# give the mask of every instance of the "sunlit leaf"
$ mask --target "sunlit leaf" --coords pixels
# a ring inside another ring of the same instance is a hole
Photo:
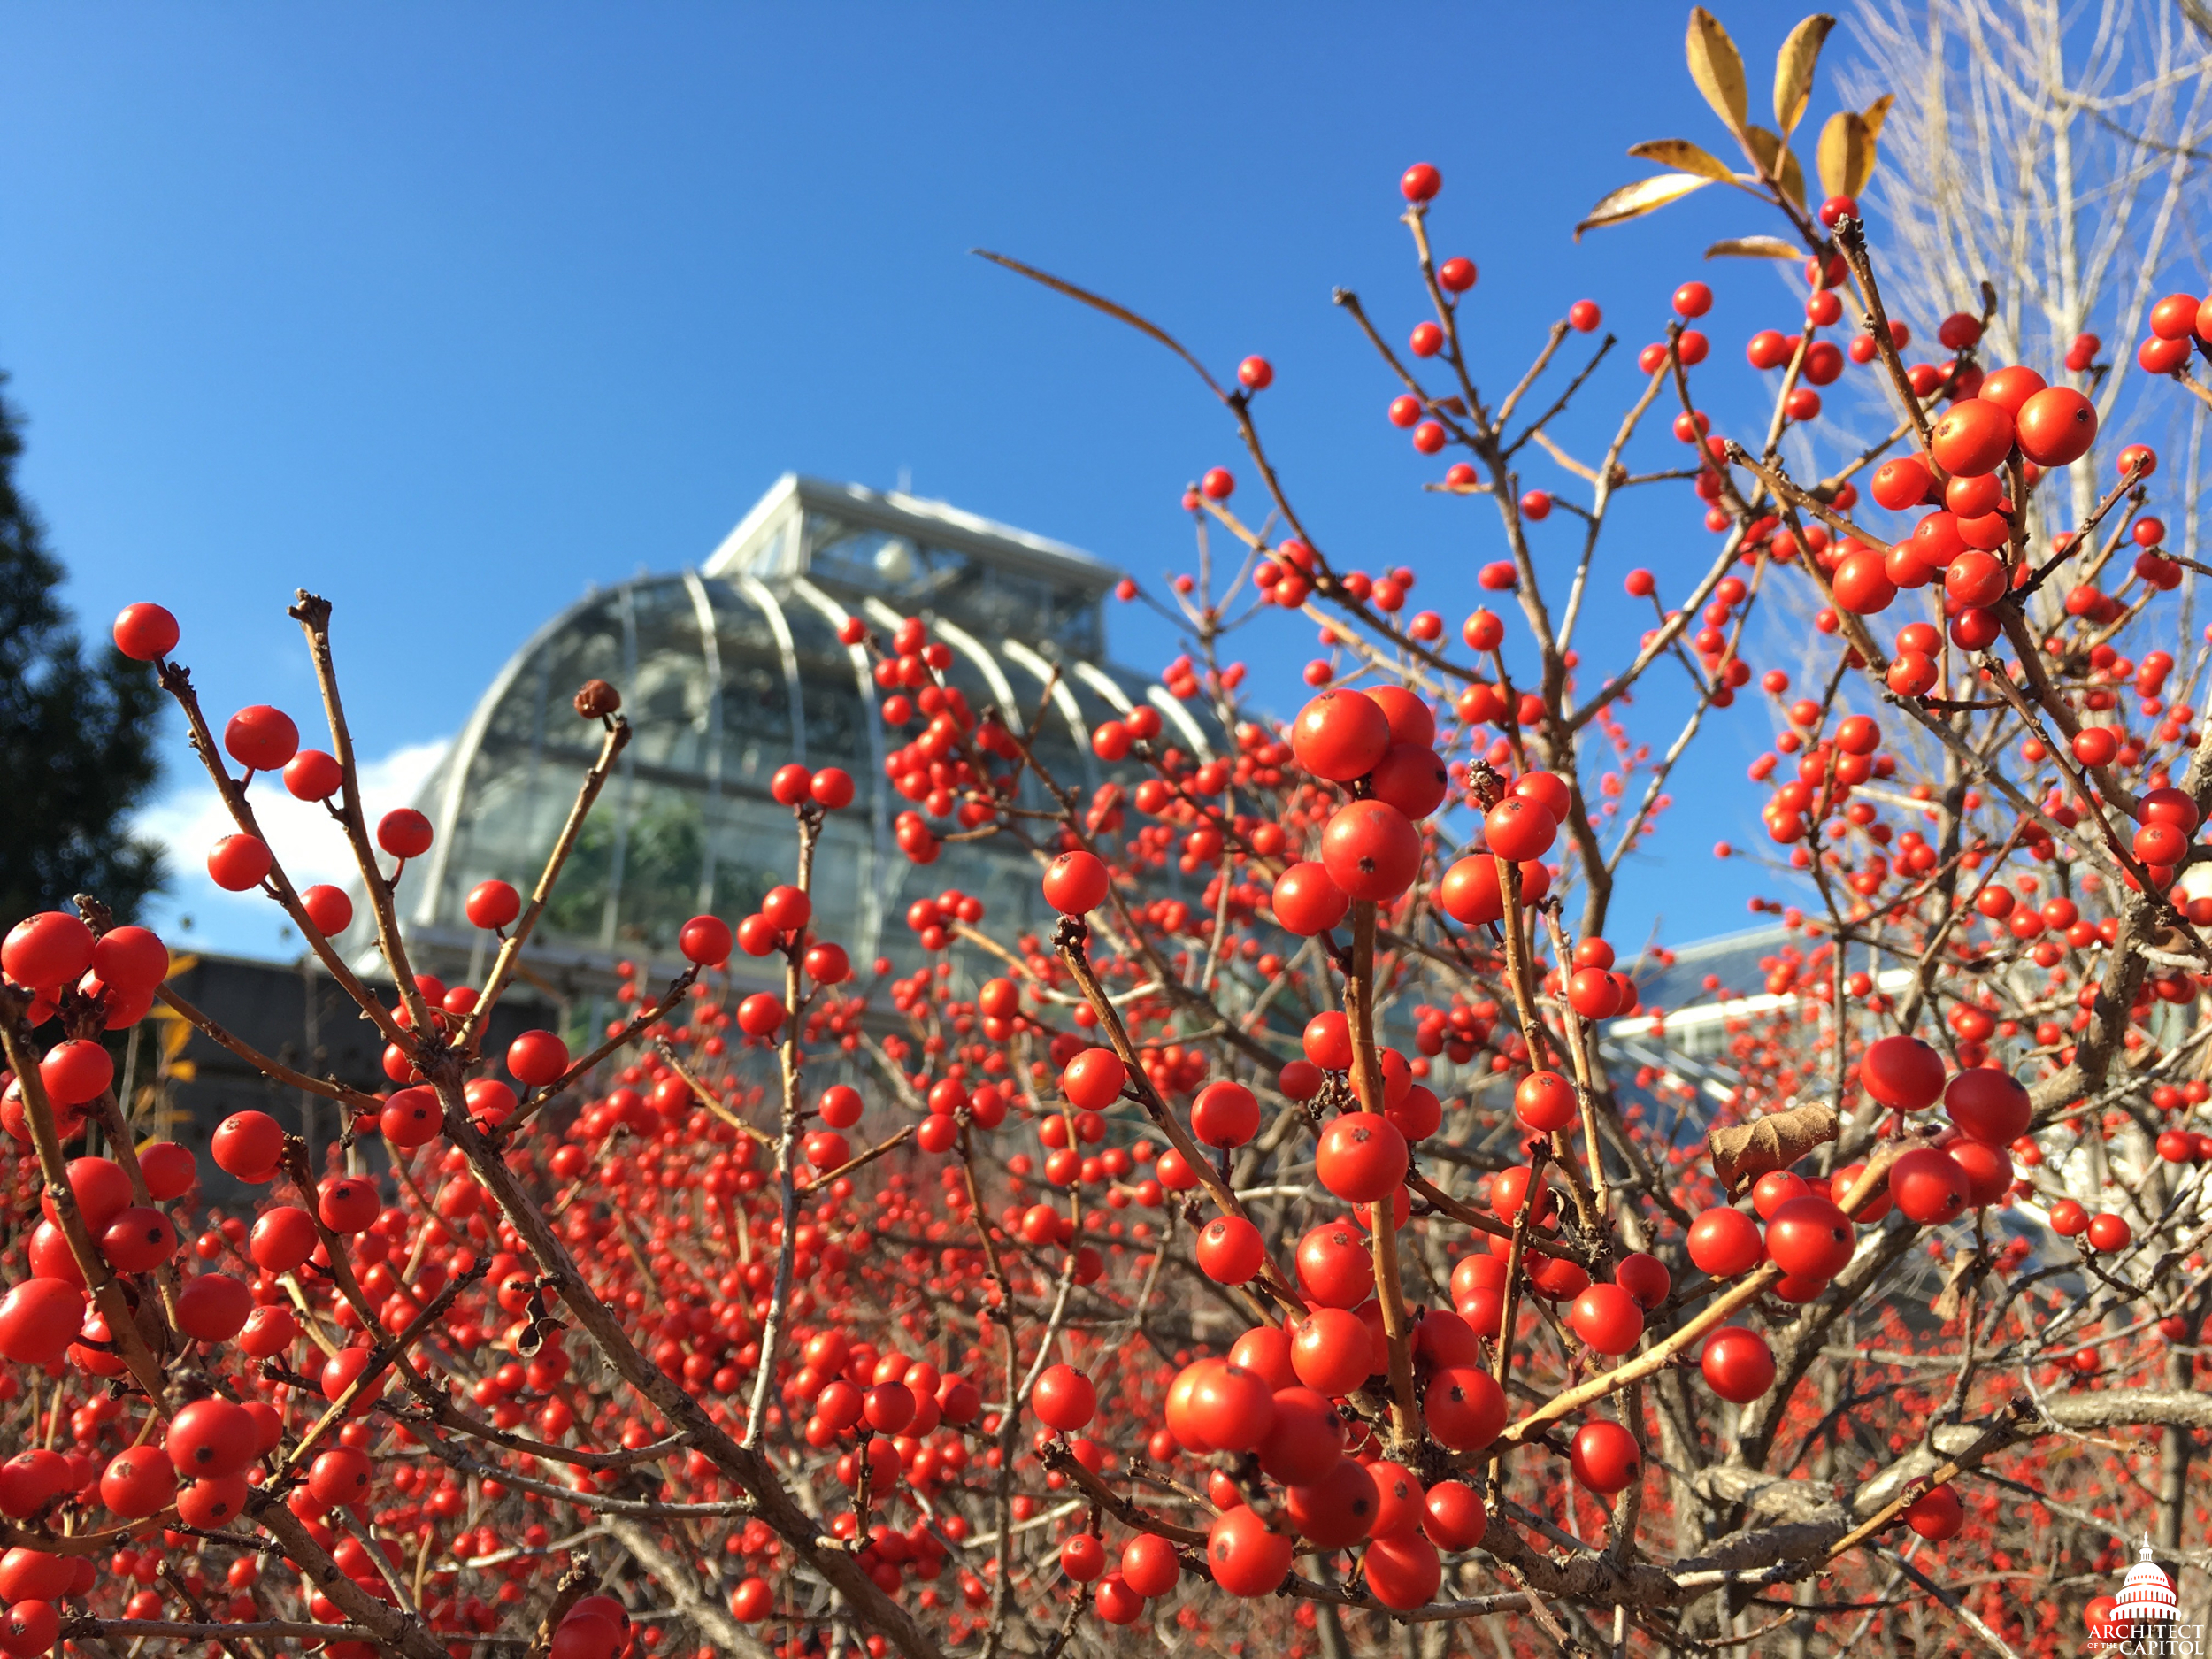
[[[1747,124],[1747,87],[1740,56],[1724,27],[1702,5],[1693,7],[1687,32],[1686,54],[1691,74],[1699,89],[1732,132],[1741,137]]]
[[[1705,257],[1764,257],[1795,261],[1804,257],[1804,249],[1778,237],[1763,235],[1724,240],[1711,246],[1706,251]]]
[[[1847,111],[1832,115],[1824,127],[1816,150],[1816,165],[1825,196],[1855,196],[1873,170],[1874,142],[1863,116]]]
[[[1866,132],[1863,165],[1854,177],[1851,194],[1855,196],[1863,192],[1870,182],[1878,165],[1878,137],[1887,113],[1893,101],[1893,95],[1883,95],[1860,118]]]
[[[1788,150],[1778,136],[1762,127],[1751,127],[1745,135],[1747,143],[1769,177],[1773,178],[1790,199],[1802,204],[1804,192],[1801,169],[1793,151]]]
[[[1601,199],[1575,228],[1576,240],[1587,229],[1616,224],[1646,215],[1714,181],[1710,179],[1686,173],[1661,173],[1619,188]]]
[[[1675,169],[1719,181],[1726,181],[1735,176],[1726,165],[1695,143],[1682,139],[1663,139],[1632,145],[1627,153],[1633,157],[1653,161]]]
[[[1807,17],[1792,31],[1778,55],[1774,91],[1774,111],[1778,130],[1786,138],[1802,118],[1809,100],[1819,51],[1837,19],[1823,13]]]

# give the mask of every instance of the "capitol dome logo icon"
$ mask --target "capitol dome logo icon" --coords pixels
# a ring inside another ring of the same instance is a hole
[[[2170,1578],[2155,1560],[2148,1537],[2144,1538],[2139,1563],[2130,1569],[2116,1598],[2098,1598],[2090,1607],[2090,1632],[2095,1650],[2129,1659],[2172,1659],[2180,1655],[2204,1655],[2202,1626],[2180,1624],[2178,1601]]]

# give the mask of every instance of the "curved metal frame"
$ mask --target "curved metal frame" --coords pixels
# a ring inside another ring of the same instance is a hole
[[[946,641],[969,656],[990,687],[1010,721],[1019,718],[1010,683],[987,649],[964,630],[940,618],[932,626]]]
[[[706,780],[708,833],[702,836],[703,851],[697,903],[703,913],[712,910],[716,872],[716,840],[711,829],[723,797],[723,717],[724,675],[719,643],[719,618],[703,580],[695,571],[687,570],[682,575],[698,623],[708,682],[708,709],[704,773]]]
[[[1084,770],[1087,786],[1094,792],[1099,787],[1100,778],[1088,730],[1079,707],[1064,676],[1056,676],[1050,663],[1018,641],[1007,640],[1002,647],[1009,659],[1022,666],[1041,683],[1050,685],[1055,703],[1066,722]]]
[[[634,579],[589,592],[537,628],[503,664],[453,741],[426,803],[437,831],[419,891],[411,895],[411,924],[445,935],[439,918],[477,772],[493,722],[530,669],[547,679],[555,645],[589,612],[615,609],[620,630],[620,673],[630,685],[638,672],[643,614],[680,581],[695,623],[707,704],[697,782],[708,826],[697,884],[700,907],[711,910],[718,885],[716,826],[733,796],[726,748],[732,716],[725,707],[732,664],[719,638],[741,603],[756,609],[767,620],[784,675],[791,757],[803,763],[807,753],[805,687],[788,608],[795,601],[841,629],[854,612],[801,572],[804,561],[766,581],[750,569],[733,569],[735,534],[700,568]],[[1018,664],[1048,692],[1074,745],[1086,785],[1094,790],[1102,779],[1077,687],[1125,714],[1134,707],[1130,691],[1095,663],[1071,657],[1056,664],[1018,638],[986,642],[956,623],[933,617],[935,634],[967,658],[1010,720],[1019,717],[1021,704],[1009,670]],[[803,522],[814,507],[841,513],[849,494],[864,507],[944,529],[947,543],[962,546],[987,536],[987,557],[1025,569],[1036,565],[1087,588],[1087,579],[1110,580],[1111,571],[1082,555],[941,507],[786,479],[746,518],[753,528],[786,517]],[[882,948],[887,895],[902,873],[889,829],[898,803],[884,771],[888,744],[868,649],[848,646],[870,759],[870,838],[862,849],[856,944],[870,957]],[[612,950],[621,922],[626,867],[646,774],[660,775],[632,752],[624,753],[611,803],[612,847],[596,949]],[[1143,691],[1195,753],[1214,754],[1199,724],[1159,686]],[[902,616],[872,596],[854,605],[875,622],[895,627]],[[653,609],[656,649],[674,649],[679,666],[685,655],[680,627],[664,642],[659,611]],[[539,686],[532,757],[543,737],[549,687]]]
[[[803,689],[793,635],[788,620],[772,591],[755,576],[740,572],[732,577],[733,585],[756,604],[766,618],[778,646],[786,682],[793,760],[803,764],[806,758]]]
[[[871,867],[863,884],[860,953],[872,960],[880,949],[883,909],[879,872],[887,868],[891,849],[888,815],[888,786],[885,774],[886,749],[868,653],[864,643],[847,646],[863,705],[863,724],[867,733],[872,764],[868,783],[872,812]],[[841,630],[851,613],[805,578],[795,578],[791,582],[792,592],[807,602]]]
[[[1215,752],[1198,725],[1180,702],[1162,685],[1156,683],[1146,687],[1147,700],[1175,726],[1184,734],[1202,760],[1215,759]]]

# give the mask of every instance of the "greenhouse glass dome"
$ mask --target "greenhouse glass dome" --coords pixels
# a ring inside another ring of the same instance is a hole
[[[1145,699],[1162,710],[1167,738],[1205,757],[1214,747],[1195,713],[1146,677],[1103,664],[1103,599],[1121,572],[1079,550],[935,503],[787,473],[698,568],[641,577],[594,591],[546,624],[500,670],[417,803],[437,828],[433,851],[408,872],[402,900],[411,953],[432,972],[474,976],[487,959],[488,936],[467,924],[462,903],[474,884],[495,876],[530,891],[598,747],[598,726],[577,718],[570,699],[588,678],[616,685],[635,733],[593,812],[524,960],[535,978],[576,988],[603,987],[617,960],[673,964],[677,929],[702,910],[735,921],[793,872],[795,840],[790,812],[768,797],[769,778],[787,760],[847,768],[861,791],[851,807],[830,816],[818,853],[814,888],[818,932],[846,944],[857,961],[918,959],[902,918],[911,899],[953,887],[983,900],[995,926],[1044,921],[1033,860],[1010,837],[948,845],[933,865],[912,866],[892,842],[892,821],[907,805],[884,775],[884,757],[902,740],[885,728],[866,650],[839,642],[839,624],[856,613],[882,633],[916,614],[956,654],[950,677],[977,710],[994,704],[1025,726],[1049,699],[1038,757],[1064,785],[1090,788],[1101,780],[1087,730]]]

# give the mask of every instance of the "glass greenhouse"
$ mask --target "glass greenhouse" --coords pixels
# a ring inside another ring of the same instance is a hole
[[[1145,698],[1162,710],[1168,738],[1204,757],[1213,747],[1192,710],[1142,676],[1103,664],[1102,600],[1121,572],[1078,550],[935,503],[787,473],[698,568],[641,577],[595,591],[547,623],[502,667],[416,803],[436,825],[434,849],[411,872],[402,895],[411,950],[430,971],[473,978],[484,970],[489,937],[467,924],[462,903],[474,884],[495,876],[529,892],[598,748],[599,726],[575,715],[570,699],[587,679],[618,687],[635,734],[594,810],[525,960],[547,988],[600,989],[620,958],[674,969],[676,932],[689,916],[709,910],[735,923],[772,884],[792,879],[795,839],[790,813],[766,794],[774,770],[791,759],[849,770],[860,794],[825,827],[814,883],[818,928],[864,964],[878,954],[918,961],[902,917],[911,899],[954,887],[984,901],[995,927],[1044,921],[1033,861],[1010,839],[949,845],[933,865],[912,866],[892,842],[892,821],[906,805],[884,774],[884,757],[902,740],[884,727],[867,652],[839,642],[838,626],[856,612],[882,633],[916,614],[956,654],[950,677],[978,710],[995,704],[1025,726],[1051,689],[1038,757],[1064,784],[1088,788],[1100,781],[1087,729]]]

